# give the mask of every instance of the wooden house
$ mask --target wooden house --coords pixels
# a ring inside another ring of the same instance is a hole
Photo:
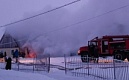
[[[15,51],[17,48],[19,51],[20,46],[19,48],[18,41],[15,40],[17,39],[14,39],[11,35],[6,33],[5,28],[0,28],[0,54],[3,54],[5,57],[5,55],[11,57],[12,57],[12,51]]]

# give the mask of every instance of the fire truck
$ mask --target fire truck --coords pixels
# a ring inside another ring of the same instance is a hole
[[[88,42],[88,46],[79,47],[81,48],[78,50],[78,55],[81,55],[81,58],[82,62],[85,62],[89,59],[83,58],[87,56],[90,57],[95,57],[96,59],[96,55],[98,55],[97,58],[100,57],[114,56],[113,57],[114,59],[123,60],[125,60],[127,57],[128,62],[129,60],[129,35],[104,35],[106,36],[102,36],[101,38],[96,37],[93,39],[89,41]],[[96,47],[96,51],[95,49]]]

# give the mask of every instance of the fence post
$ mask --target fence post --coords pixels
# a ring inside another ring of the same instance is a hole
[[[64,53],[64,57],[65,69],[65,74],[67,74],[66,63],[66,55]]]
[[[114,68],[116,68],[115,64],[115,60],[113,58],[113,62],[114,72],[114,79],[116,79],[116,69]]]
[[[19,63],[20,62],[16,63],[18,67],[18,72],[19,70]]]
[[[50,71],[50,53],[48,56],[48,65],[47,63],[48,67],[48,74]]]
[[[33,73],[34,71],[34,64],[35,66],[34,59],[36,58],[33,58]]]
[[[89,75],[89,58],[87,54],[86,58],[87,56],[87,60],[88,68],[88,77]]]

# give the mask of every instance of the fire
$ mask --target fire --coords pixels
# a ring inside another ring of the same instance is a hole
[[[22,50],[25,54],[25,58],[35,58],[37,53],[36,52],[30,43],[26,43],[22,46]]]
[[[36,57],[36,53],[29,53],[28,56],[28,58],[35,58]]]
[[[32,48],[27,46],[27,47],[22,48],[22,51],[21,52],[25,54],[25,58],[35,58],[36,57],[36,53]]]

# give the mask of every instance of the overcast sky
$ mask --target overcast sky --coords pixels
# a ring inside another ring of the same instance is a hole
[[[80,0],[82,1],[76,3],[60,9],[41,16],[13,25],[7,27],[7,32],[8,32],[16,37],[20,39],[27,38],[29,42],[33,47],[35,49],[40,53],[49,53],[54,54],[61,53],[63,54],[57,54],[60,55],[65,54],[77,51],[78,50],[80,46],[85,46],[87,45],[87,41],[97,36],[110,35],[118,35],[129,34],[129,7],[126,7],[107,14],[105,14],[96,18],[82,23],[77,25],[72,25],[72,24],[85,20],[87,20],[94,17],[121,7],[127,5],[129,5],[129,0]],[[0,0],[0,25],[4,25],[4,24],[12,22],[41,13],[50,10],[54,8],[73,1],[75,0],[7,0]],[[70,27],[57,31],[51,32],[54,30],[56,30],[69,25],[70,25]]]
[[[56,7],[63,5],[70,2],[74,1],[76,0],[0,0],[0,25],[3,25],[17,20],[22,19],[24,14],[30,12],[34,12],[42,10],[47,6],[52,6],[53,8]],[[83,1],[85,0],[82,1],[66,7],[64,7],[72,11],[76,11],[77,10],[84,4],[86,4],[87,1]]]

